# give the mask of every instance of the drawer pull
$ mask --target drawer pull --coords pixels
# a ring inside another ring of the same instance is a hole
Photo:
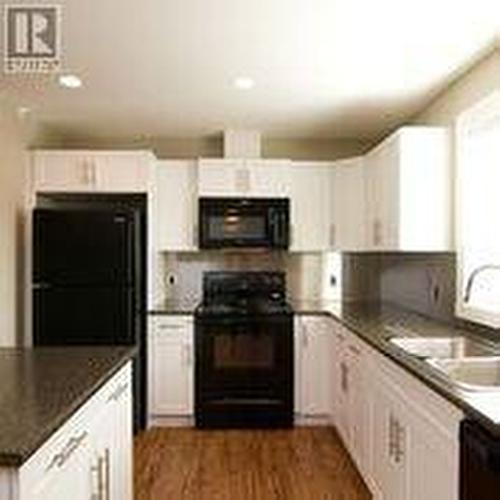
[[[185,329],[185,326],[183,325],[158,325],[158,329],[161,330],[181,330]]]
[[[80,435],[70,438],[64,447],[62,451],[58,453],[53,457],[46,470],[47,472],[55,467],[59,468],[63,466],[67,461],[80,446],[87,437],[88,435],[87,431],[83,431]]]
[[[119,386],[108,398],[108,403],[118,401],[127,390],[129,386],[129,384],[128,383],[124,383]]]
[[[361,355],[361,350],[358,348],[352,345],[349,345],[349,350],[354,354],[358,356]]]

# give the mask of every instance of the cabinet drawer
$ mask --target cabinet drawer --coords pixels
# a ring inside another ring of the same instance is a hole
[[[184,335],[189,334],[193,326],[194,321],[192,316],[184,316],[181,315],[177,316],[155,316],[150,319],[151,331],[154,336],[177,335]]]

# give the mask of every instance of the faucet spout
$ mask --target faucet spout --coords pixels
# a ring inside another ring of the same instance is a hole
[[[479,274],[485,271],[490,270],[496,270],[500,271],[500,265],[492,264],[487,264],[478,267],[471,272],[467,281],[465,289],[464,298],[464,302],[467,303],[470,301],[472,291],[475,280]]]

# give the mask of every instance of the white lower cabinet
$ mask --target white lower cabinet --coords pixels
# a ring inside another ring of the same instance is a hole
[[[335,355],[333,364],[334,370],[332,412],[334,422],[340,435],[361,472],[367,471],[369,457],[367,452],[368,448],[369,408],[369,400],[367,396],[369,391],[365,368],[367,357],[363,343],[341,325],[333,323],[333,332],[330,324],[330,334],[333,334],[335,346],[334,351]]]
[[[4,498],[11,500],[90,500],[132,500],[132,390],[131,365],[129,362],[73,416],[19,469],[11,473],[11,495]]]
[[[376,373],[373,394],[373,410],[372,477],[384,500],[426,500],[430,499],[455,500],[459,499],[459,427],[463,413],[400,368],[375,353]]]
[[[333,356],[332,419],[348,450],[376,500],[459,500],[459,426],[463,416],[462,412],[385,356],[376,351],[356,335],[335,321],[330,320],[330,333],[334,340]]]
[[[331,414],[331,399],[333,376],[333,367],[331,361],[333,350],[333,338],[330,331],[328,318],[319,316],[297,316],[295,324],[296,345],[295,382],[295,410],[299,417],[328,418]]]
[[[159,315],[150,317],[149,350],[149,396],[150,406],[149,413],[151,418],[160,417],[183,417],[192,416],[194,412],[194,325],[192,316],[172,315]]]

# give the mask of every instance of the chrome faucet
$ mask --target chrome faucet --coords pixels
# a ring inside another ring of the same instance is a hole
[[[468,303],[470,299],[473,286],[476,277],[484,271],[489,270],[500,270],[500,265],[491,264],[487,264],[478,267],[472,271],[467,281],[465,289],[464,300],[465,303]]]

